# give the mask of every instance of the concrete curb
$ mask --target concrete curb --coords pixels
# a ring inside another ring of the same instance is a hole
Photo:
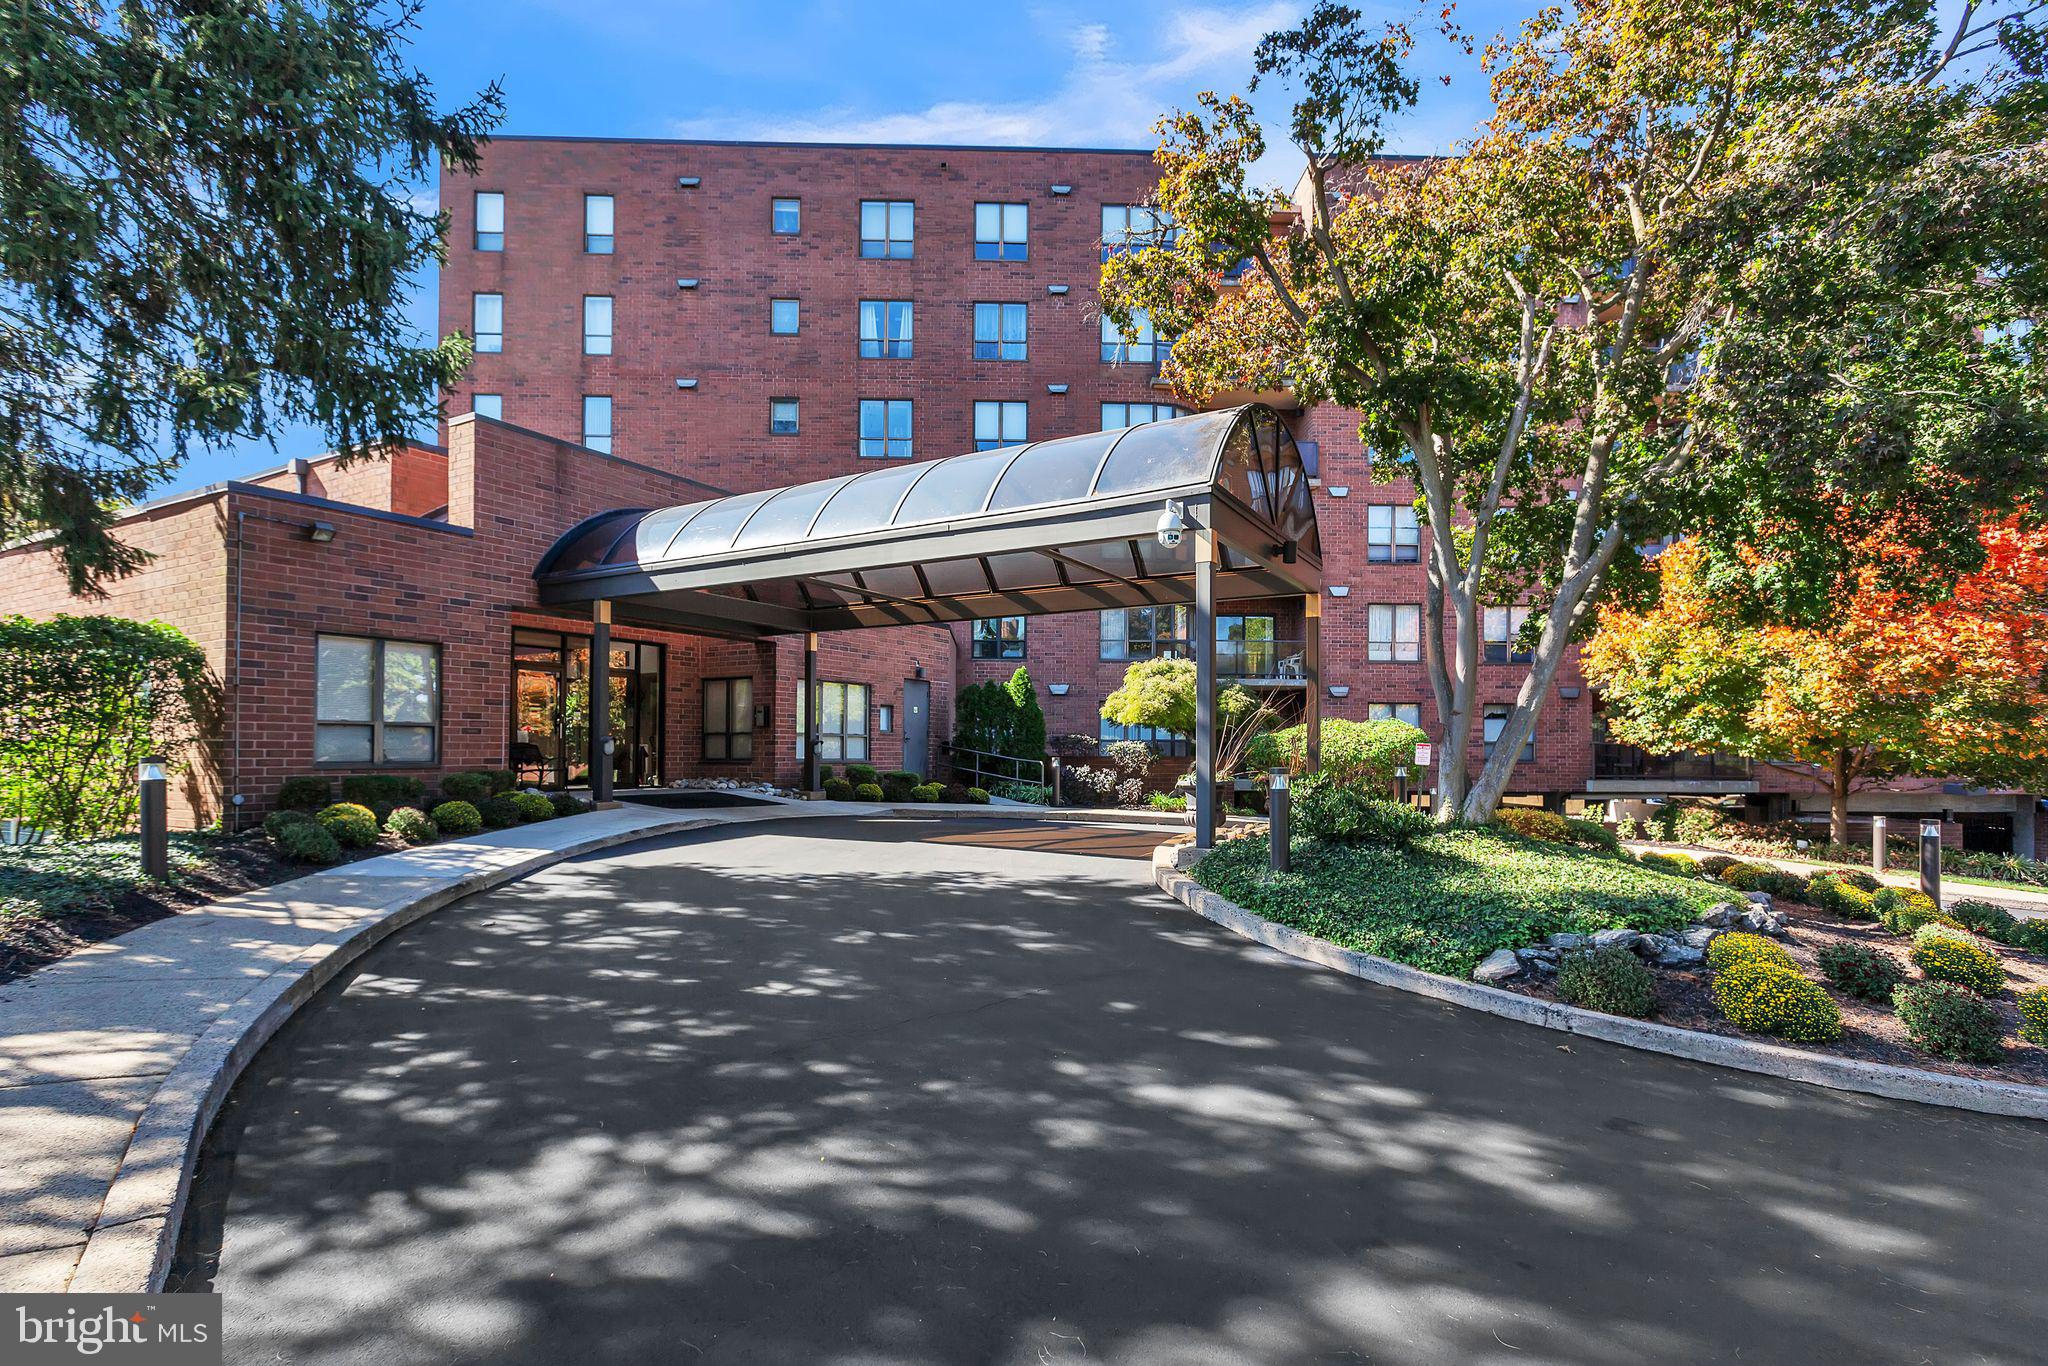
[[[1427,972],[1339,946],[1263,918],[1194,882],[1182,869],[1192,865],[1195,851],[1186,846],[1162,846],[1154,855],[1154,879],[1160,889],[1206,919],[1281,953],[1374,983],[1540,1027],[1694,1061],[1846,1091],[1996,1115],[2048,1120],[2048,1088],[1975,1080],[1902,1067],[1826,1056],[1784,1046],[1709,1034],[1586,1010]]]
[[[521,879],[561,862],[605,849],[710,827],[741,827],[762,821],[876,815],[1023,820],[1065,819],[1066,814],[1033,807],[1001,808],[939,804],[900,805],[778,801],[760,808],[717,808],[717,816],[693,810],[627,830],[613,830],[512,863],[455,876],[424,894],[404,895],[366,912],[323,941],[306,946],[215,1019],[164,1077],[141,1113],[66,1289],[82,1293],[161,1293],[173,1257],[201,1144],[243,1070],[284,1024],[308,1001],[381,941],[455,901]],[[1100,823],[1110,813],[1078,813],[1086,823]]]

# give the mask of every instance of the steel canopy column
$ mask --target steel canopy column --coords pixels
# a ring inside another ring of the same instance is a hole
[[[1304,598],[1304,631],[1303,674],[1306,692],[1304,711],[1306,768],[1312,773],[1320,768],[1320,731],[1323,690],[1320,679],[1320,655],[1321,593],[1317,590]]]
[[[589,669],[590,747],[589,762],[593,801],[601,807],[613,801],[613,778],[611,721],[610,648],[611,602],[601,600],[592,603],[592,631]]]
[[[1196,669],[1195,786],[1195,847],[1206,849],[1214,846],[1216,828],[1215,717],[1216,695],[1216,609],[1215,580],[1218,549],[1212,525],[1195,529],[1195,601],[1191,628]]]
[[[804,786],[806,792],[815,796],[822,791],[820,746],[819,645],[818,633],[808,632],[805,636],[804,679],[804,695],[805,701],[803,722],[805,751]]]

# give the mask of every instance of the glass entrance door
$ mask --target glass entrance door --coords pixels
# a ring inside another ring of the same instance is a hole
[[[584,785],[590,781],[589,638],[520,629],[514,632],[514,704],[512,758],[521,782],[558,787]],[[612,646],[610,716],[614,745],[614,785],[625,788],[659,785],[662,682],[662,649],[657,645],[623,641]]]

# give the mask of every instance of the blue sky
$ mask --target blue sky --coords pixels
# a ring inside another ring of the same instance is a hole
[[[1150,147],[1152,122],[1205,90],[1242,92],[1258,36],[1293,23],[1307,3],[1195,4],[1128,0],[1121,4],[853,3],[849,0],[738,4],[665,4],[635,0],[426,0],[412,60],[451,104],[495,79],[503,85],[507,114],[502,132],[527,134]],[[1418,53],[1417,71],[1427,74],[1420,108],[1399,128],[1393,151],[1444,151],[1479,121],[1486,94],[1474,60],[1436,43]],[[324,448],[317,430],[286,428],[274,438],[198,454],[160,493],[238,477]],[[1459,20],[1482,38],[1513,24],[1535,4],[1467,0]],[[1292,181],[1284,140],[1284,102],[1260,100],[1276,150],[1268,159],[1274,181]],[[433,276],[420,279],[412,312],[423,334],[432,324]]]

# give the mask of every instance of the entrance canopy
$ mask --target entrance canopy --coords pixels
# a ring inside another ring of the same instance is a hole
[[[701,633],[754,637],[1195,601],[1197,566],[1206,555],[1215,598],[1315,595],[1319,590],[1320,548],[1306,470],[1293,438],[1271,409],[1257,404],[1166,421],[916,463],[881,463],[855,474],[662,509],[623,509],[595,515],[563,534],[534,570],[541,603],[560,606],[609,603],[615,621]],[[1158,529],[1170,502],[1185,528],[1176,546],[1163,545]]]

